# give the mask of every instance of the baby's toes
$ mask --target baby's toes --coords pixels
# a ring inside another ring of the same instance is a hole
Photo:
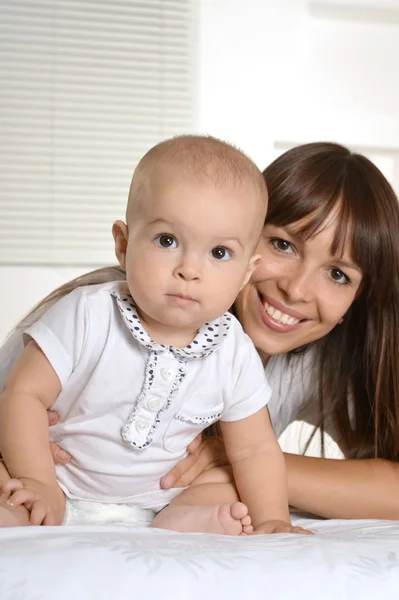
[[[243,534],[248,535],[252,534],[253,532],[253,526],[251,525],[244,525],[243,528]]]
[[[251,519],[250,515],[246,515],[245,517],[241,518],[241,522],[243,526],[246,526],[251,525]]]

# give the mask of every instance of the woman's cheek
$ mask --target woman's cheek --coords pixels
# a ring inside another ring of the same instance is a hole
[[[329,325],[331,329],[335,327],[349,308],[353,300],[346,298],[338,298],[335,294],[331,294],[328,296],[326,295],[321,307],[322,316],[322,320],[325,324]]]

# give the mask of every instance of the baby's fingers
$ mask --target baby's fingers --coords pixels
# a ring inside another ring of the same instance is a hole
[[[47,526],[51,526],[60,525],[60,523],[57,519],[56,511],[51,507],[44,501],[40,498],[32,503],[30,511],[30,524],[36,526],[40,525]]]
[[[53,509],[49,509],[47,512],[42,524],[46,526],[56,526],[61,524],[63,524],[58,521],[56,513]]]
[[[33,502],[31,508],[30,516],[29,520],[31,525],[38,526],[44,524],[47,512],[46,507],[43,501],[40,499]]]
[[[30,505],[37,499],[37,495],[35,491],[28,489],[24,488],[18,490],[11,494],[10,498],[7,500],[6,504],[10,504],[8,505],[15,507],[22,505],[26,505],[29,509],[29,505]]]
[[[18,490],[23,489],[23,486],[22,482],[18,479],[8,479],[0,488],[0,495],[5,496],[9,496]]]

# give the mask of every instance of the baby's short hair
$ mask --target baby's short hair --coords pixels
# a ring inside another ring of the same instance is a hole
[[[205,135],[182,135],[164,141],[151,148],[143,157],[138,164],[134,173],[129,194],[129,202],[134,200],[145,200],[146,190],[146,183],[154,176],[163,169],[171,169],[176,168],[179,175],[191,177],[199,183],[208,183],[223,187],[227,185],[245,185],[257,195],[262,206],[266,206],[267,198],[267,190],[265,180],[260,170],[252,160],[240,150],[231,144],[211,136]]]

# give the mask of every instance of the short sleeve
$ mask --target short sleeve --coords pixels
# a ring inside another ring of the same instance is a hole
[[[261,360],[251,340],[242,332],[236,342],[236,347],[231,363],[232,367],[231,386],[226,390],[225,395],[224,410],[221,417],[221,421],[235,421],[243,419],[254,414],[267,405],[271,395],[271,391],[267,381]]]
[[[81,287],[62,298],[48,309],[40,319],[23,332],[25,345],[31,338],[35,341],[47,358],[57,375],[63,387],[78,363],[83,349],[86,335],[86,299]]]

